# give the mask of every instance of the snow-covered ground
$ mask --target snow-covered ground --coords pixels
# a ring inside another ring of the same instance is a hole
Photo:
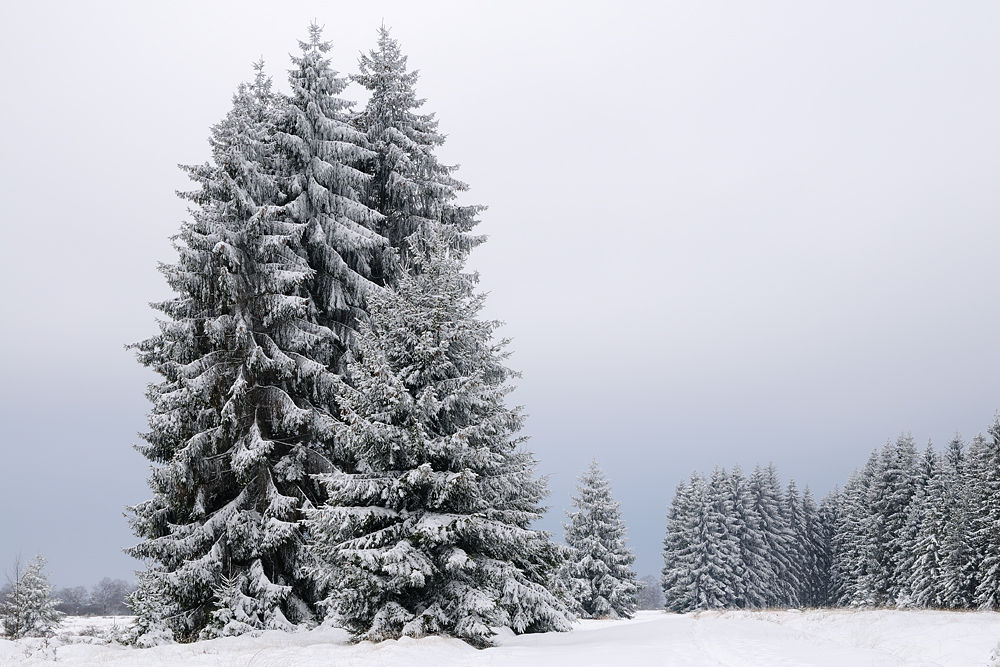
[[[141,649],[126,648],[107,641],[128,618],[68,618],[58,637],[48,640],[0,641],[0,665],[32,665],[53,661],[70,665],[178,667],[394,667],[399,666],[456,667],[468,665],[552,667],[673,665],[689,667],[750,666],[860,666],[983,667],[991,663],[991,653],[1000,640],[1000,613],[972,612],[815,610],[805,611],[707,613],[678,615],[645,611],[629,622],[583,621],[573,633],[501,637],[498,647],[478,651],[459,641],[442,638],[351,644],[342,630],[324,628],[292,634],[271,631],[259,637],[226,638],[190,644]]]

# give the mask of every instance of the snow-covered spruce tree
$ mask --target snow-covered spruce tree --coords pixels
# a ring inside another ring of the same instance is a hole
[[[839,518],[841,497],[839,488],[835,487],[833,491],[824,496],[819,505],[818,514],[818,541],[822,545],[818,551],[821,555],[822,561],[818,575],[818,598],[815,604],[819,606],[836,606],[841,596],[835,581],[835,565],[837,558],[836,530]]]
[[[766,583],[767,598],[766,602],[767,606],[779,607],[799,604],[796,593],[800,587],[793,558],[794,535],[782,510],[782,493],[775,466],[771,464],[766,469],[756,466],[749,480],[749,488],[755,511],[760,518],[760,533],[766,545],[767,560],[772,564],[767,574],[771,578]]]
[[[906,533],[905,529],[910,504],[916,488],[917,455],[913,438],[902,433],[894,442],[887,442],[882,449],[869,490],[868,503],[870,520],[867,526],[867,543],[870,548],[867,554],[866,568],[859,581],[858,602],[867,605],[893,605],[905,590],[905,583],[896,577],[900,569],[900,560],[906,557]]]
[[[353,122],[366,136],[373,155],[364,162],[364,169],[371,177],[364,191],[364,203],[385,216],[377,228],[404,257],[408,251],[407,239],[436,222],[447,228],[453,248],[466,252],[486,238],[469,232],[478,222],[475,215],[485,207],[456,205],[455,198],[468,187],[451,175],[458,167],[440,164],[434,152],[446,139],[438,130],[438,123],[433,114],[421,114],[417,112],[426,100],[417,97],[414,89],[419,71],[407,71],[407,59],[386,26],[379,28],[377,47],[359,59],[359,74],[350,77],[372,93],[363,112],[354,116]]]
[[[820,508],[817,505],[810,489],[807,485],[802,496],[802,504],[805,521],[805,531],[802,538],[804,549],[803,581],[801,583],[800,603],[807,606],[816,607],[826,606],[828,602],[830,559],[830,546]]]
[[[972,542],[973,498],[970,490],[972,483],[964,442],[958,434],[948,444],[943,458],[944,462],[940,508],[944,521],[943,539],[941,549],[943,554],[941,591],[944,606],[954,608],[967,608],[972,605],[976,586],[975,555]],[[979,449],[984,438],[980,435],[973,440],[971,449]]]
[[[331,46],[321,39],[323,29],[314,23],[309,26],[309,42],[299,42],[302,55],[292,58],[294,68],[288,73],[291,92],[276,136],[283,149],[286,173],[282,185],[289,201],[283,208],[289,219],[302,227],[301,240],[312,275],[306,286],[309,315],[323,328],[334,333],[336,345],[331,361],[335,370],[342,371],[343,354],[350,348],[355,323],[364,317],[365,295],[372,287],[390,282],[396,270],[387,238],[379,233],[384,217],[360,201],[371,179],[361,168],[376,155],[366,148],[366,137],[350,123],[350,103],[338,97],[349,81],[334,71],[325,55]]]
[[[701,510],[700,505],[703,494],[704,479],[693,471],[688,481],[681,480],[676,487],[667,514],[667,524],[662,553],[664,564],[661,574],[661,585],[664,595],[664,606],[668,611],[683,612],[690,611],[697,608],[698,591],[697,582],[693,576],[694,556],[695,552],[693,546],[696,535],[693,526]]]
[[[945,544],[947,540],[947,509],[944,503],[947,492],[947,477],[945,460],[939,458],[931,472],[926,485],[915,500],[914,505],[919,507],[919,522],[913,547],[913,561],[911,575],[909,581],[909,593],[912,603],[917,606],[938,608],[948,606],[944,593]]]
[[[577,486],[578,496],[572,496],[572,506],[577,509],[566,513],[571,522],[564,525],[566,543],[570,549],[570,556],[557,573],[556,583],[575,601],[573,612],[588,618],[632,618],[637,606],[636,594],[640,588],[631,567],[636,557],[626,545],[626,529],[619,510],[620,504],[611,497],[611,486],[595,459],[579,478]]]
[[[668,517],[667,535],[664,542],[662,582],[666,609],[683,612],[705,609],[721,609],[735,606],[738,595],[737,581],[741,575],[740,546],[731,521],[732,510],[728,476],[717,467],[708,483],[698,473],[693,473],[688,484],[678,486]]]
[[[541,514],[540,500],[546,495],[545,480],[535,478],[532,454],[518,448],[525,438],[516,435],[524,419],[519,409],[504,405],[514,373],[504,366],[506,341],[492,340],[499,322],[478,319],[485,296],[474,291],[476,277],[462,272],[462,258],[450,251],[443,234],[432,228],[411,244],[412,271],[401,276],[396,287],[370,294],[370,320],[358,329],[356,354],[348,365],[349,379],[339,397],[345,424],[338,437],[355,458],[341,470],[320,477],[328,492],[328,502],[311,513],[307,525],[315,541],[311,549],[329,589],[328,607],[336,620],[360,639],[379,640],[407,635],[447,634],[481,647],[490,643],[495,627],[509,627],[516,633],[569,630],[572,615],[546,587],[564,555],[548,534],[529,527]]]
[[[152,563],[133,597],[139,628],[154,634],[153,643],[161,641],[166,627],[180,639],[242,632],[250,629],[283,628],[312,619],[313,586],[304,568],[300,511],[317,503],[323,491],[309,474],[331,469],[335,375],[341,339],[310,294],[318,275],[308,264],[303,237],[316,229],[288,217],[280,185],[283,161],[275,141],[275,127],[284,111],[259,67],[254,84],[240,86],[227,117],[211,129],[212,162],[184,169],[200,188],[181,195],[196,206],[176,239],[179,260],[160,268],[177,297],[154,306],[166,315],[158,335],[136,345],[139,360],[164,378],[147,392],[153,404],[141,451],[154,465],[149,482],[154,497],[132,508],[131,526],[142,542],[128,550],[132,556]],[[217,595],[225,580],[227,597]]]
[[[976,557],[977,578],[975,591],[974,604],[981,609],[997,609],[1000,605],[1000,415],[997,415],[988,430],[990,437],[981,439],[970,453],[969,471],[972,481],[969,491],[972,505],[972,542]]]
[[[745,576],[738,535],[734,529],[732,495],[732,487],[729,476],[724,468],[716,466],[710,476],[706,490],[706,500],[708,504],[707,519],[712,536],[710,553],[712,557],[708,570],[709,574],[725,592],[718,602],[710,605],[729,608],[737,606],[740,599],[741,583]]]
[[[166,571],[163,566],[152,566],[145,570],[136,572],[136,590],[126,599],[135,617],[126,637],[127,642],[141,648],[146,648],[174,642],[174,635],[167,622],[173,612],[174,603],[163,589],[161,583]]]
[[[834,556],[831,571],[833,587],[838,595],[837,603],[846,606],[868,604],[859,596],[859,582],[867,570],[870,536],[869,490],[878,462],[877,449],[870,456],[864,468],[853,471],[841,494],[833,547]]]
[[[0,622],[2,622],[4,635],[12,640],[27,637],[48,636],[60,624],[63,614],[55,609],[60,600],[50,597],[53,587],[48,584],[48,576],[44,571],[47,560],[38,554],[22,569],[19,562],[15,563],[14,569],[9,578],[10,589],[0,608]]]
[[[898,590],[895,601],[897,606],[920,606],[914,595],[914,582],[917,553],[917,546],[922,526],[926,524],[932,500],[929,494],[932,480],[939,468],[939,458],[933,447],[932,442],[928,442],[923,455],[918,458],[914,471],[914,491],[907,509],[906,518],[899,541],[901,550],[895,565],[894,578],[898,586]]]
[[[797,585],[794,595],[797,604],[803,604],[807,602],[809,585],[808,578],[810,569],[808,562],[810,555],[807,520],[801,496],[793,479],[790,479],[782,499],[782,513],[790,529],[792,536],[789,546],[788,554],[792,572]]]
[[[772,565],[767,556],[767,544],[761,532],[761,520],[755,509],[747,478],[739,466],[734,466],[729,478],[731,491],[732,517],[732,530],[738,541],[739,545],[742,576],[738,578],[735,600],[736,606],[743,608],[760,608],[766,606],[768,597],[767,590],[768,583],[773,580]]]

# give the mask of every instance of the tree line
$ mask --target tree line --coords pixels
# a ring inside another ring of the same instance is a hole
[[[911,437],[905,434],[872,453],[864,467],[854,471],[842,490],[835,489],[817,504],[807,486],[801,494],[793,481],[782,489],[775,467],[757,468],[747,477],[738,466],[729,471],[717,467],[708,477],[696,473],[678,485],[669,510],[661,583],[667,608],[678,612],[702,609],[819,606],[883,606],[996,609],[1000,603],[1000,455],[1000,420],[995,419],[986,436],[978,435],[967,443],[956,435],[939,454],[930,444],[920,453]]]

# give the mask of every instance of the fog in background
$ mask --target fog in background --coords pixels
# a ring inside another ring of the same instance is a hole
[[[1000,117],[1000,4],[843,1],[826,3],[250,2],[9,2],[0,12],[0,314],[0,567],[42,551],[58,585],[91,585],[104,576],[127,578],[139,566],[119,550],[135,542],[122,515],[125,505],[146,500],[148,463],[130,447],[145,424],[144,386],[154,378],[122,347],[157,331],[148,302],[171,296],[155,265],[176,259],[169,240],[186,215],[173,190],[189,187],[175,165],[207,160],[209,127],[225,114],[238,82],[252,78],[251,63],[262,55],[278,89],[311,19],[325,25],[335,68],[351,73],[384,19],[421,75],[418,89],[450,138],[439,154],[472,186],[465,202],[489,204],[480,229],[491,237],[470,259],[489,295],[487,316],[502,319],[522,378],[512,398],[531,414],[526,427],[542,473],[550,475],[552,509],[541,525],[558,535],[576,476],[596,455],[621,501],[639,574],[658,573],[666,509],[678,481],[693,469],[775,462],[783,476],[822,495],[844,481],[875,447],[905,431],[941,446],[958,430],[968,438],[987,427],[999,405]],[[362,101],[362,90],[352,85],[345,96]]]

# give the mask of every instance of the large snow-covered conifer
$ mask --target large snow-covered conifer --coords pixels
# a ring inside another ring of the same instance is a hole
[[[799,539],[803,543],[804,562],[801,569],[802,575],[800,590],[800,603],[807,606],[825,606],[828,602],[830,559],[830,545],[821,509],[817,505],[810,489],[806,485],[802,498],[802,504],[805,521],[804,532]]]
[[[402,275],[395,288],[376,291],[369,295],[370,320],[358,329],[356,354],[348,365],[349,381],[342,386],[340,398],[345,424],[338,436],[354,457],[348,466],[322,477],[329,494],[327,503],[312,513],[307,525],[316,542],[312,549],[330,591],[327,603],[336,620],[360,638],[378,640],[406,635],[448,634],[478,645],[488,644],[496,626],[520,633],[568,629],[572,616],[546,587],[563,554],[546,533],[530,528],[542,511],[539,502],[546,494],[544,479],[535,478],[533,456],[518,447],[524,439],[516,434],[524,421],[519,409],[505,406],[513,373],[504,364],[506,342],[492,339],[498,323],[479,319],[485,296],[474,292],[475,276],[462,272],[462,261],[438,231],[431,227],[411,242],[412,272]]]
[[[914,605],[927,607],[949,607],[944,592],[947,535],[948,531],[947,508],[944,503],[948,493],[949,477],[944,459],[938,458],[925,486],[915,499],[914,513],[919,514],[912,554],[912,568],[909,579],[909,595]]]
[[[840,496],[833,542],[832,585],[838,596],[836,602],[842,605],[872,604],[861,595],[859,582],[868,570],[870,546],[870,522],[869,491],[878,461],[877,450],[870,455],[865,467],[852,473]]]
[[[941,548],[943,554],[941,592],[945,607],[964,608],[971,606],[975,593],[976,582],[975,561],[971,534],[975,508],[969,491],[972,481],[966,447],[958,434],[948,444],[943,459],[944,468],[941,483],[941,496],[937,499],[943,523]],[[981,435],[973,439],[973,448],[978,448],[983,440]]]
[[[153,404],[141,452],[155,465],[149,481],[154,497],[132,508],[131,528],[144,540],[128,552],[152,564],[134,598],[142,627],[161,635],[165,624],[178,638],[237,633],[250,629],[281,628],[312,619],[312,586],[303,566],[300,510],[318,502],[322,490],[308,474],[330,469],[335,377],[332,372],[341,338],[319,318],[308,289],[316,277],[302,243],[308,225],[291,220],[282,204],[283,161],[274,133],[284,110],[260,70],[254,84],[240,86],[227,117],[211,129],[212,162],[185,169],[200,189],[182,195],[196,206],[177,238],[178,263],[160,268],[178,297],[155,306],[166,315],[158,335],[137,345],[139,360],[164,378],[147,392]],[[225,582],[226,596],[217,594]]]
[[[837,548],[836,534],[841,508],[841,494],[839,488],[836,488],[825,496],[820,503],[818,511],[818,542],[821,546],[818,552],[821,556],[823,565],[819,573],[817,584],[818,598],[817,605],[830,606],[835,605],[841,596],[836,576]]]
[[[631,566],[636,558],[626,544],[626,529],[620,513],[620,504],[614,501],[611,495],[611,486],[595,459],[579,478],[577,486],[578,496],[572,497],[572,504],[576,511],[566,512],[571,521],[564,525],[566,543],[570,549],[570,556],[557,575],[557,582],[575,602],[574,613],[591,618],[631,618],[636,610],[639,586]]]

